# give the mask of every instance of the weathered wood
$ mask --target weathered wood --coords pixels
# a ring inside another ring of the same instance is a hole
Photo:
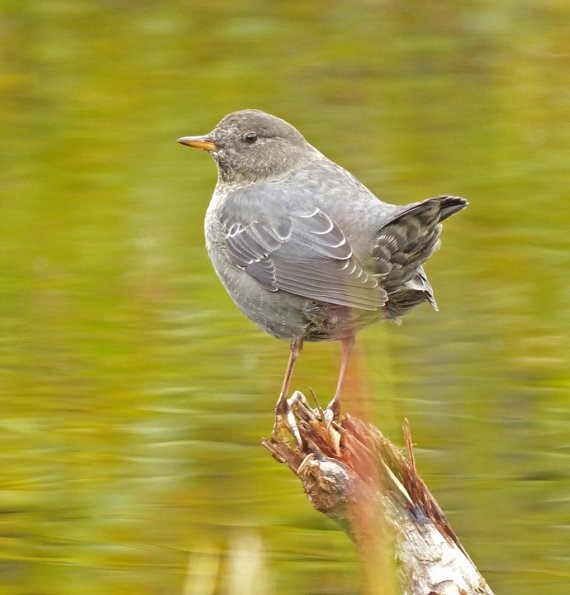
[[[288,423],[293,441],[289,437],[263,441],[276,460],[287,465],[299,478],[314,508],[338,522],[353,540],[363,564],[364,592],[370,593],[416,595],[494,595],[467,554],[434,498],[416,470],[409,426],[404,423],[404,435],[409,456],[407,460],[399,449],[375,427],[347,414],[339,423],[327,421],[320,408],[311,408],[302,394],[297,391],[290,400],[290,413]]]

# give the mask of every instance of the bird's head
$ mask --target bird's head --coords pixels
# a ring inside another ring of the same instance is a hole
[[[298,130],[284,120],[272,115],[258,110],[249,109],[231,113],[223,118],[211,133],[201,136],[190,136],[177,139],[181,144],[208,151],[216,162],[221,180],[228,182],[242,182],[251,183],[283,176],[297,165],[309,153],[316,151],[304,138]]]

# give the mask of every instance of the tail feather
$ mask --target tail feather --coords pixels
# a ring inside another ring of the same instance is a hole
[[[463,198],[454,196],[442,196],[435,199],[427,199],[430,200],[434,200],[441,199],[440,222],[446,219],[462,210],[468,206],[468,201]]]
[[[435,301],[431,287],[422,266],[439,246],[441,230],[441,222],[468,206],[466,199],[453,196],[440,196],[406,206],[379,230],[373,252],[376,263],[377,273],[381,284],[388,294],[388,303],[385,310],[392,316],[398,315],[424,301],[428,301],[435,307]]]

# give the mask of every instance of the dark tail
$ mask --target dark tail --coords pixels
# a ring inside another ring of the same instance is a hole
[[[429,200],[424,202],[433,201],[440,201],[440,222],[455,214],[467,207],[469,203],[466,199],[460,197],[452,196],[441,196],[436,198],[428,199]]]
[[[469,204],[465,199],[453,196],[439,196],[406,206],[391,220],[380,229],[373,251],[381,284],[388,293],[387,314],[391,317],[398,316],[423,301],[429,301],[435,307],[433,292],[426,276],[421,267],[439,246],[439,239],[441,232],[441,222],[465,208]]]
[[[442,221],[462,210],[468,206],[468,201],[460,197],[445,195],[427,199],[404,207],[388,225],[391,225],[403,219],[411,218],[417,217],[424,226],[429,227]]]

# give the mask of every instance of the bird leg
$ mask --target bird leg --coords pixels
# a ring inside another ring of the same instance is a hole
[[[303,339],[293,339],[290,345],[290,354],[281,390],[275,409],[277,414],[282,414],[286,412],[287,408],[287,396],[295,364],[303,346]]]
[[[340,413],[340,399],[343,385],[352,349],[355,342],[355,337],[351,335],[342,339],[341,364],[335,394],[325,411],[325,416],[337,421]]]
[[[303,340],[298,338],[291,341],[290,348],[290,354],[286,369],[280,394],[275,407],[276,416],[273,431],[273,438],[277,437],[278,432],[283,426],[283,418],[289,421],[290,406],[287,397],[295,364],[303,346]]]

